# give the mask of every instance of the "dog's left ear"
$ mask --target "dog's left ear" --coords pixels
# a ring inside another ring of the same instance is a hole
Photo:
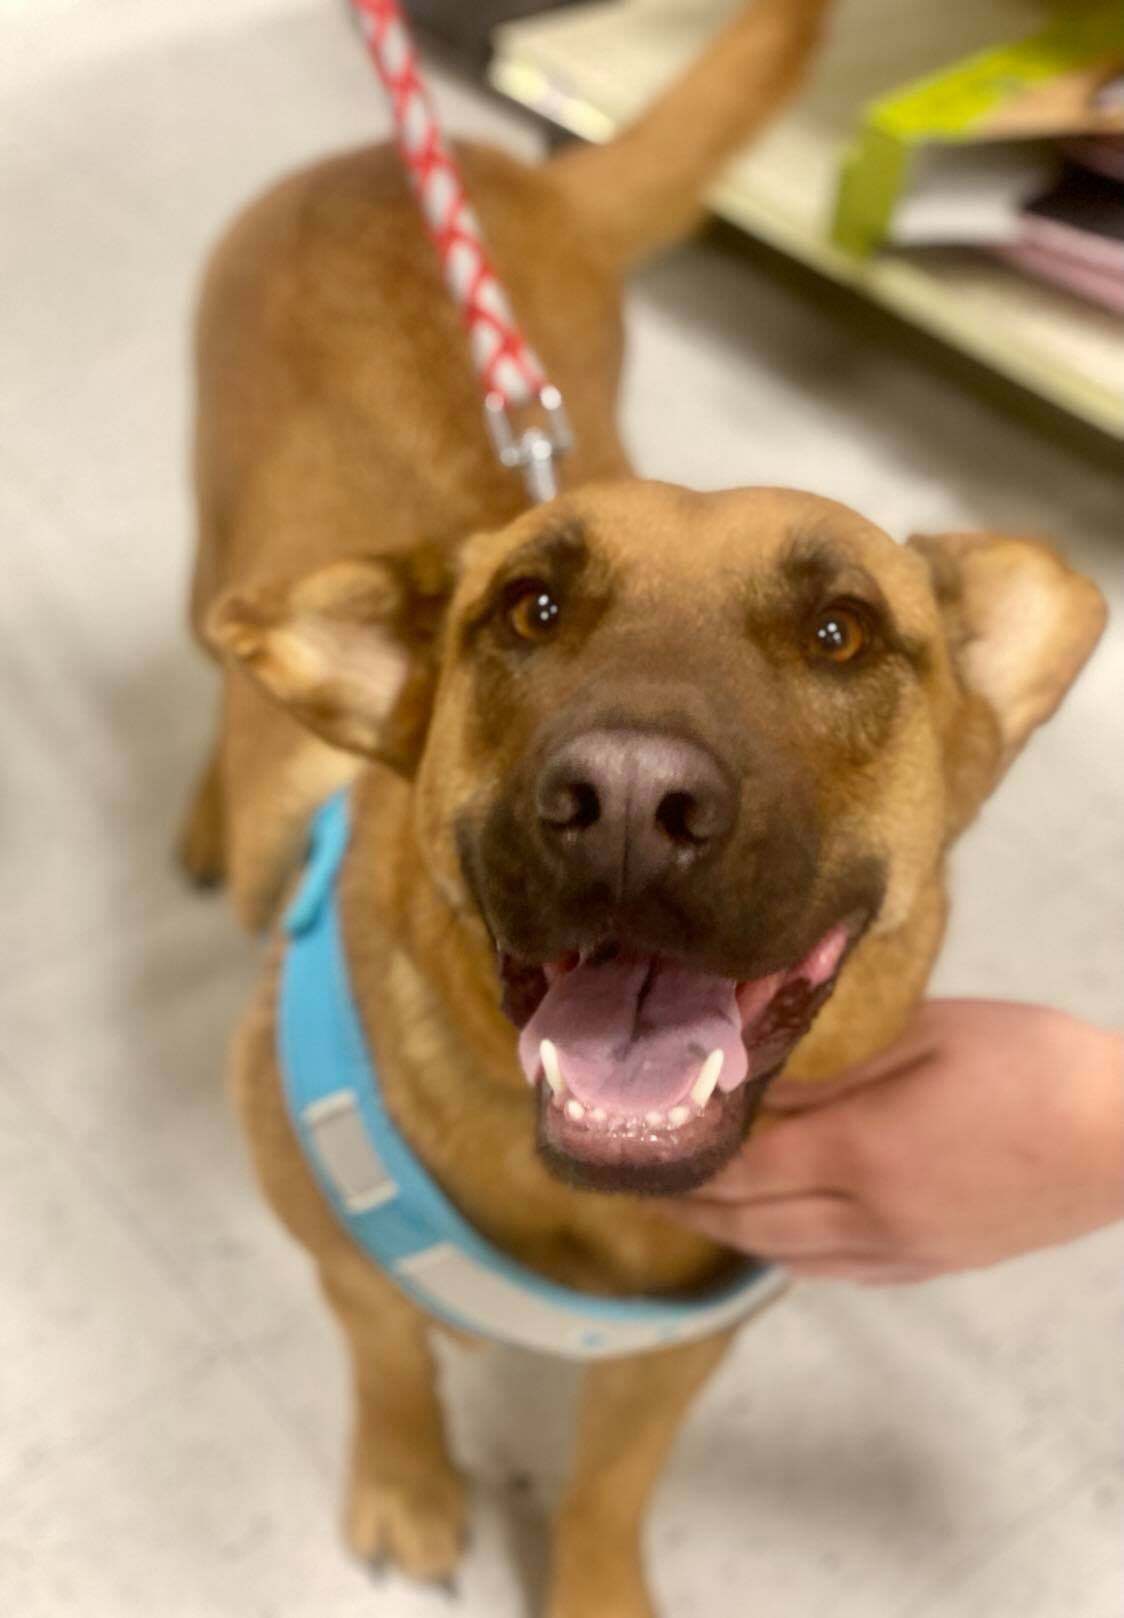
[[[967,695],[985,703],[992,732],[990,780],[980,783],[986,793],[1012,762],[1035,728],[1051,717],[1093,650],[1104,627],[1108,609],[1093,581],[1071,569],[1051,547],[1038,541],[990,533],[914,536],[908,543],[925,558],[944,619],[953,662]]]
[[[453,581],[446,553],[420,548],[403,556],[346,559],[292,582],[270,582],[229,592],[215,603],[206,619],[205,634],[216,651],[236,661],[271,697],[332,745],[383,761],[408,774],[416,767],[427,727],[436,672],[436,642]]]

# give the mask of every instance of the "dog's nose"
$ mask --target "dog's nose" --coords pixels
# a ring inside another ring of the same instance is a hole
[[[671,870],[689,866],[722,844],[732,827],[737,804],[733,784],[716,759],[699,745],[670,734],[605,729],[590,731],[567,742],[547,760],[537,783],[536,806],[545,838],[570,862],[591,879],[607,884],[615,896],[624,897],[644,890]]]

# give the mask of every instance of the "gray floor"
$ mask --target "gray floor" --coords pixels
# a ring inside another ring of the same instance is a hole
[[[185,331],[193,281],[205,245],[237,202],[291,162],[382,129],[380,99],[337,6],[310,0],[40,0],[3,9],[0,454],[2,749],[0,1003],[0,1612],[31,1618],[244,1618],[448,1613],[444,1601],[394,1580],[376,1589],[345,1558],[333,1534],[345,1391],[336,1345],[303,1266],[252,1195],[221,1092],[222,1048],[255,964],[221,905],[184,894],[166,860],[171,826],[207,729],[211,684],[180,627],[191,525],[183,469],[187,414]],[[1115,1618],[1121,1597],[1121,1230],[985,1274],[884,1295],[809,1285],[752,1331],[702,1402],[663,1488],[653,1522],[652,1557],[668,1613],[885,1618]],[[768,480],[809,485],[859,506],[894,529],[991,522],[1055,533],[1124,607],[1123,480],[1051,445],[712,246],[688,250],[644,277],[633,302],[627,429],[644,469],[702,486]],[[1048,998],[1094,1018],[1121,1016],[1124,637],[1117,627],[1063,713],[1013,773],[959,857],[955,929],[938,977],[942,989]],[[460,1447],[481,1480],[477,1531],[459,1611],[515,1618],[540,1559],[539,1509],[557,1483],[569,1381],[530,1360],[453,1362]],[[528,145],[522,128],[452,84],[441,95],[454,126]]]

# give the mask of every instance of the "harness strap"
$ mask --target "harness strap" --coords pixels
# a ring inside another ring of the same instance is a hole
[[[355,1243],[425,1310],[461,1330],[541,1351],[584,1360],[634,1353],[708,1336],[742,1319],[783,1290],[788,1280],[778,1268],[746,1261],[730,1284],[685,1298],[615,1298],[583,1293],[549,1281],[491,1244],[463,1218],[419,1160],[387,1111],[351,990],[336,901],[336,876],[348,843],[347,797],[340,793],[321,809],[314,828],[312,853],[302,885],[284,920],[288,936],[280,983],[277,1039],[286,1102],[294,1131],[333,1211]]]

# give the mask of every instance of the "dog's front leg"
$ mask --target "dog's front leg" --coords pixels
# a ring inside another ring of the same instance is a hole
[[[355,1553],[377,1566],[389,1561],[416,1579],[450,1584],[465,1541],[466,1486],[449,1458],[429,1336],[429,1321],[360,1255],[337,1254],[321,1265],[322,1285],[347,1339],[352,1366],[356,1412],[346,1510],[346,1532]]]
[[[583,1391],[575,1469],[555,1526],[549,1618],[654,1618],[643,1569],[642,1528],[648,1500],[692,1398],[720,1361],[733,1335],[726,1333],[694,1344],[602,1363],[589,1370]]]

